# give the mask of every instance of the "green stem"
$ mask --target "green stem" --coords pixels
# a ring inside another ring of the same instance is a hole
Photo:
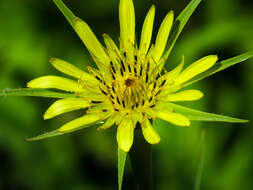
[[[145,141],[145,140],[142,134],[141,128],[139,124],[137,124],[135,131],[135,135],[133,147],[132,147],[129,155],[130,155],[131,162],[133,171],[138,183],[139,190],[152,190],[153,188],[152,173],[152,156],[151,145]]]

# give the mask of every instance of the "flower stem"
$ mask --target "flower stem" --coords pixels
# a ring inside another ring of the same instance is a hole
[[[133,171],[138,183],[138,188],[136,189],[143,190],[152,190],[153,188],[152,173],[152,156],[151,145],[145,141],[144,137],[143,137],[141,128],[139,124],[137,124],[135,131],[135,137],[133,146],[130,151],[130,157]]]

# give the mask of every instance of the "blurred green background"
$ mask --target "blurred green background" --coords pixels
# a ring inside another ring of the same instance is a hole
[[[75,133],[37,142],[25,142],[24,139],[57,128],[62,124],[82,114],[82,111],[65,114],[49,121],[44,121],[42,117],[43,113],[54,100],[45,98],[23,97],[0,97],[0,190],[42,190],[49,189],[74,190],[117,189],[117,150],[115,134],[115,128],[100,132],[93,127]],[[253,133],[252,122],[245,124],[237,124],[194,122],[190,128],[181,128],[170,125],[161,121],[157,129],[162,139],[160,144],[153,146],[154,176],[156,190],[178,190],[193,189],[198,163],[200,148],[200,135],[203,128],[206,133],[204,166],[201,190],[251,190],[253,186]],[[68,61],[84,69],[86,64],[92,64],[91,59],[82,43],[51,0],[44,1],[24,0],[2,1],[0,3],[0,89],[25,87],[27,81],[42,75],[53,74],[61,75],[47,61],[52,57],[57,57]],[[232,57],[253,49],[253,0],[204,0],[193,15],[179,39],[168,61],[168,67],[179,62],[182,54],[185,55],[187,64],[208,54],[218,54],[220,60]],[[205,97],[201,100],[196,102],[184,104],[201,110],[253,120],[253,105],[252,101],[253,93],[253,60],[249,60],[219,73],[191,87],[204,91]],[[64,2],[72,9],[74,13],[88,22],[100,40],[103,33],[107,33],[117,40],[119,35],[118,14],[118,0],[95,0],[91,1],[65,0]],[[156,4],[157,10],[155,30],[156,32],[165,14],[172,8],[177,16],[190,0],[134,0],[136,10],[137,36],[139,36],[145,15],[152,4]],[[133,189],[135,181],[128,161],[122,189]]]

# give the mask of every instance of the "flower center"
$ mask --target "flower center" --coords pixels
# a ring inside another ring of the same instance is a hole
[[[131,78],[127,78],[125,81],[125,85],[128,87],[133,86],[135,82],[135,80]]]

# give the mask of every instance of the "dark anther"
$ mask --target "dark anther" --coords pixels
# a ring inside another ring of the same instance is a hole
[[[120,62],[124,72],[125,72],[126,68],[125,70],[125,66],[122,60]]]
[[[150,66],[150,62],[148,62],[147,65],[147,72],[149,72]]]
[[[129,72],[131,72],[131,66],[129,64],[128,67]]]
[[[91,103],[102,103],[102,101],[93,101],[92,99]]]
[[[152,96],[149,100],[150,103],[153,99],[153,98]]]
[[[102,112],[107,112],[107,110],[105,109],[103,109]]]
[[[155,82],[154,81],[153,90],[156,88],[157,83]]]
[[[113,85],[112,88],[112,90],[115,94],[115,89]]]
[[[156,94],[155,96],[159,95],[161,92],[161,90],[159,90]]]
[[[132,109],[134,109],[135,105],[134,106],[133,104]]]
[[[114,67],[112,62],[110,62],[111,66],[113,72],[116,73],[116,71]]]
[[[134,71],[135,75],[137,75],[137,71],[136,67],[134,67]]]
[[[138,60],[138,59],[137,55],[134,56],[135,62],[139,61]]]
[[[100,89],[103,94],[106,95],[107,95],[107,93],[101,89]]]
[[[148,81],[148,73],[146,73],[146,84]]]
[[[123,99],[122,103],[124,108],[125,108],[125,101]]]
[[[156,80],[158,80],[160,76],[159,73],[156,77]]]
[[[144,98],[142,101],[142,107],[145,103]]]
[[[110,95],[111,99],[114,99],[114,96],[111,95],[111,97]]]
[[[97,76],[94,77],[99,81],[102,82],[102,80]]]
[[[119,111],[119,109],[114,108],[115,111]]]
[[[136,105],[136,109],[139,105],[139,104],[137,101]]]
[[[166,80],[167,79],[165,79],[160,86],[161,87],[165,84]]]
[[[150,106],[150,108],[154,108],[156,106],[154,104]]]
[[[117,101],[119,105],[120,103],[119,98],[117,96]]]
[[[142,74],[142,66],[141,64],[140,71],[140,77]]]
[[[113,80],[115,80],[115,77],[113,73],[111,73]]]
[[[124,57],[126,57],[126,52],[122,53],[124,54]]]
[[[121,76],[123,76],[123,69],[121,67],[120,72],[121,72]]]

